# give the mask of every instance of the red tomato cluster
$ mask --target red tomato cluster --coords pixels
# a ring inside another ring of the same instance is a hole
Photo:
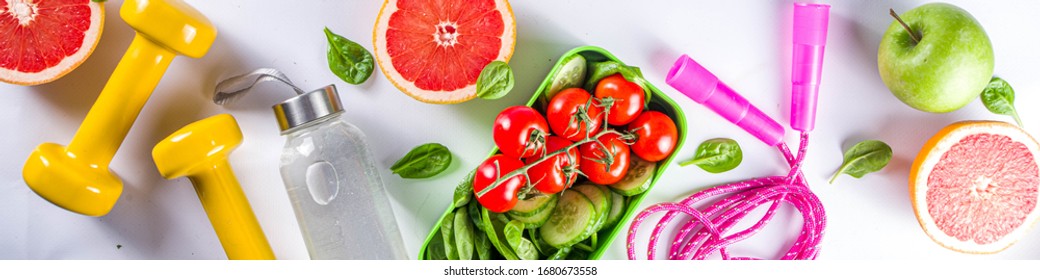
[[[678,137],[675,124],[667,115],[657,111],[645,110],[646,97],[641,86],[627,80],[619,73],[598,81],[594,95],[580,88],[565,89],[556,94],[549,102],[543,114],[531,107],[515,106],[503,110],[497,117],[493,127],[493,138],[501,153],[485,160],[477,169],[473,183],[478,202],[490,211],[501,213],[512,209],[518,201],[518,195],[529,182],[536,191],[547,194],[557,193],[571,187],[578,179],[579,173],[595,184],[608,185],[616,183],[626,176],[632,154],[652,163],[665,159],[674,151]],[[504,176],[510,176],[493,187],[494,183]],[[510,173],[525,168],[527,172]],[[479,194],[489,188],[485,194]]]

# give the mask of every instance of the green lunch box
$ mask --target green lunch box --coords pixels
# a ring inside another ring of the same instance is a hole
[[[587,259],[593,260],[599,259],[619,232],[625,232],[629,225],[628,221],[641,209],[637,209],[644,197],[653,187],[657,180],[664,172],[678,153],[686,138],[686,121],[683,113],[673,100],[652,85],[646,84],[651,92],[651,96],[648,107],[650,110],[659,111],[667,115],[675,122],[678,134],[675,151],[667,158],[657,163],[657,168],[651,179],[649,188],[642,193],[625,198],[626,207],[620,221],[611,227],[601,229],[597,234],[598,244],[592,251],[587,254]],[[564,59],[574,54],[581,54],[588,63],[611,61],[622,62],[602,48],[591,46],[582,46],[573,49],[563,54],[538,88],[526,105],[537,109],[544,108],[548,100],[544,96],[557,72],[562,68]],[[453,200],[452,203],[434,226],[419,250],[418,260],[428,259],[427,255],[432,240],[441,234],[442,223],[448,215],[453,215],[457,208]],[[497,147],[489,153],[489,157],[498,153]],[[476,234],[485,234],[479,229],[475,229]],[[469,203],[477,203],[474,197]],[[497,250],[495,246],[489,246],[493,250]],[[477,253],[473,253],[475,260]]]

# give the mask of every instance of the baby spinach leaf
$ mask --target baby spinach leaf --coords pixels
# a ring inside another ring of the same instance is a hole
[[[651,96],[647,86],[648,82],[643,77],[641,71],[638,67],[628,66],[616,61],[593,62],[589,70],[588,79],[585,80],[584,88],[589,92],[594,92],[595,88],[601,79],[619,73],[628,81],[638,84],[644,91],[647,95],[646,102],[649,102]]]
[[[447,214],[444,218],[441,223],[440,228],[441,233],[444,243],[444,250],[446,254],[447,259],[452,260],[459,260],[459,256],[455,240],[454,221],[455,215],[451,214]]]
[[[502,61],[493,61],[485,66],[478,77],[476,84],[476,94],[479,98],[491,100],[500,98],[505,96],[514,87],[514,76],[508,64]]]
[[[443,240],[442,235],[438,233],[439,234],[435,234],[433,238],[427,246],[427,253],[426,260],[447,260],[447,256],[445,252],[445,248]]]
[[[454,194],[454,206],[459,207],[466,206],[467,203],[470,202],[473,196],[473,181],[475,174],[475,170],[470,172],[460,184],[456,188]]]
[[[506,238],[503,232],[506,224],[503,220],[502,214],[490,212],[485,208],[480,207],[481,215],[484,225],[484,229],[492,244],[502,256],[508,260],[517,260],[519,259],[507,243]]]
[[[539,255],[533,243],[528,239],[523,237],[524,228],[525,227],[522,221],[517,220],[513,220],[505,225],[504,232],[507,242],[521,260],[533,260],[538,259]]]
[[[454,218],[455,242],[458,254],[460,260],[472,260],[475,247],[473,224],[469,217],[467,210],[459,208],[455,211]]]
[[[397,174],[403,178],[428,178],[436,175],[447,169],[450,164],[452,159],[451,152],[443,145],[436,143],[427,143],[414,148],[390,167],[392,173]]]
[[[491,259],[492,245],[490,240],[486,233],[481,230],[474,232],[474,242],[475,244],[474,249],[480,260],[487,260]]]
[[[843,173],[852,176],[856,178],[860,178],[866,174],[878,171],[885,167],[889,162],[893,156],[893,152],[890,146],[881,141],[875,140],[868,140],[858,143],[844,153],[843,163],[830,180],[831,185],[839,175]]]
[[[693,159],[679,163],[680,166],[687,166],[693,164],[710,173],[719,173],[731,170],[737,167],[742,161],[742,151],[739,145],[735,140],[724,138],[710,139],[700,144]]]
[[[357,85],[362,83],[370,77],[374,69],[374,60],[372,54],[366,49],[359,44],[345,38],[332,32],[326,27],[324,30],[329,45],[327,54],[329,67],[332,72],[344,81],[348,83]]]
[[[1014,105],[1015,94],[1013,88],[1004,80],[998,77],[993,77],[981,94],[981,99],[986,108],[991,112],[996,114],[1012,116],[1019,127],[1022,127],[1022,122]]]

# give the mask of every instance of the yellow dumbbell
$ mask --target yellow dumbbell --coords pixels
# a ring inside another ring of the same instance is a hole
[[[215,39],[217,31],[207,18],[193,8],[179,0],[126,0],[121,7],[120,15],[137,33],[68,147],[53,143],[42,143],[32,152],[23,169],[23,177],[28,186],[35,192],[52,203],[73,212],[93,216],[105,215],[110,211],[121,194],[123,187],[121,180],[109,170],[108,166],[139,113],[175,56],[181,54],[195,58],[204,56]]]
[[[190,179],[221,243],[229,259],[274,259],[273,253],[233,172],[227,159],[229,153],[242,142],[242,134],[236,121],[230,115],[221,114],[189,124],[175,132],[154,147],[152,155],[159,171],[167,180],[186,176]]]

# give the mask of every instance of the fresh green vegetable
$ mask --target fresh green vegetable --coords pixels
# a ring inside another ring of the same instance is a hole
[[[483,99],[497,99],[507,95],[514,85],[514,76],[508,64],[502,61],[493,61],[484,67],[479,76],[476,83],[476,96]]]
[[[679,163],[680,166],[687,166],[693,164],[708,172],[715,173],[719,173],[731,170],[737,167],[742,162],[742,151],[739,145],[735,140],[724,138],[710,139],[700,144],[693,159]]]
[[[469,216],[476,228],[480,230],[484,230],[484,223],[480,213],[483,208],[479,203],[471,203],[467,205],[467,209]]]
[[[454,226],[455,234],[454,232],[456,246],[460,260],[472,260],[475,247],[473,224],[468,215],[467,209],[460,208],[455,211]]]
[[[455,215],[446,215],[441,223],[441,227],[440,227],[442,238],[444,242],[444,250],[448,260],[459,260],[459,256],[455,240],[454,221]]]
[[[641,86],[647,95],[646,102],[649,102],[651,96],[647,85],[650,83],[643,78],[641,71],[638,67],[628,66],[616,61],[605,61],[603,62],[596,62],[591,64],[589,75],[585,82],[584,88],[590,92],[594,92],[597,84],[602,79],[614,74],[619,73],[627,80],[635,83]]]
[[[460,207],[465,206],[471,201],[473,194],[472,184],[475,174],[475,170],[469,173],[465,178],[456,188],[454,194],[454,207]]]
[[[521,221],[513,220],[506,224],[504,228],[504,234],[508,243],[520,259],[525,260],[533,260],[538,259],[539,256],[537,251],[532,242],[523,236],[525,226]]]
[[[1012,116],[1019,127],[1023,126],[1022,122],[1014,105],[1015,94],[1013,88],[1004,80],[998,77],[993,77],[981,94],[981,99],[986,108],[991,112],[996,114]]]
[[[557,194],[536,194],[519,201],[509,212],[506,212],[512,216],[529,217],[538,214],[551,205],[555,205],[557,201]]]
[[[480,260],[490,260],[492,251],[492,245],[490,240],[486,233],[481,230],[475,232],[474,236],[475,244],[474,248]],[[479,226],[477,229],[480,230]]]
[[[358,44],[332,32],[326,27],[324,30],[329,45],[327,54],[329,67],[332,72],[344,81],[351,84],[360,84],[367,80],[371,75],[374,69],[374,60],[372,54],[365,48]]]
[[[612,200],[610,197],[610,191],[600,185],[588,184],[583,184],[570,188],[581,193],[593,203],[595,214],[594,224],[588,231],[594,232],[598,231],[605,223],[611,207]]]
[[[508,221],[503,221],[503,218],[501,214],[491,212],[481,206],[481,215],[483,222],[485,232],[489,238],[494,248],[507,260],[518,260],[517,254],[513,252],[512,248],[508,246],[504,233],[504,229]]]
[[[860,178],[866,174],[878,171],[885,167],[891,159],[893,154],[891,147],[882,141],[874,140],[868,140],[856,144],[850,149],[845,151],[843,162],[839,169],[830,180],[831,185],[839,175],[843,173],[852,176],[856,178]]]
[[[562,247],[564,248],[559,248],[559,250],[547,258],[547,260],[561,260],[568,259],[568,255],[571,253],[572,249],[571,247]]]
[[[560,91],[564,89],[578,87],[582,86],[586,75],[587,63],[585,58],[582,55],[575,53],[563,59],[559,64],[562,65],[553,78],[550,87],[545,93],[546,100],[550,100]]]
[[[579,192],[575,191],[563,191],[559,199],[559,204],[550,219],[539,230],[542,239],[551,246],[558,248],[569,247],[589,237],[591,233],[588,229],[593,227],[598,217],[592,201]]]
[[[429,260],[448,260],[447,256],[445,252],[445,248],[442,236],[441,234],[435,234],[429,244],[426,258]]]
[[[625,196],[633,196],[644,192],[649,189],[652,183],[651,179],[656,170],[657,164],[653,162],[646,161],[637,156],[630,157],[630,164],[629,169],[625,176],[618,182],[609,186],[613,191]]]
[[[626,204],[624,196],[616,192],[611,191],[610,194],[612,202],[611,207],[608,213],[606,222],[603,227],[606,228],[611,228],[618,223],[621,219],[623,215],[626,208]]]
[[[389,169],[395,174],[397,174],[403,178],[428,178],[436,175],[447,169],[451,162],[452,158],[451,152],[444,146],[438,143],[427,143],[414,148],[403,157],[393,164]]]

